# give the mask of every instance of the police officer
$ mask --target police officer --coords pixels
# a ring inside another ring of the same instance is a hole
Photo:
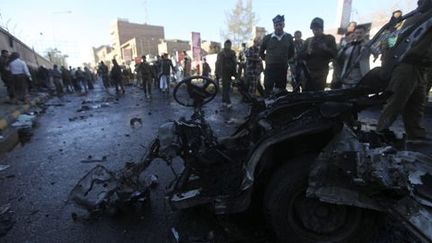
[[[274,32],[265,36],[263,39],[260,49],[260,58],[265,61],[266,67],[264,72],[265,76],[264,83],[266,96],[270,95],[274,88],[280,91],[286,90],[288,62],[294,55],[293,37],[284,31],[285,23],[283,15],[277,15],[273,20]]]
[[[305,86],[303,91],[315,91],[324,90],[329,70],[329,62],[336,57],[337,52],[337,48],[336,44],[335,39],[332,35],[327,35],[323,33],[324,24],[324,20],[320,18],[314,18],[311,23],[310,28],[314,35],[313,37],[306,39],[302,51],[299,57],[306,61],[306,66],[309,72]]]
[[[391,71],[390,82],[387,88],[392,94],[388,100],[381,113],[377,126],[377,131],[381,132],[389,128],[401,113],[403,120],[408,141],[421,141],[426,139],[426,132],[424,128],[421,124],[423,117],[426,98],[426,68],[431,66],[432,62],[432,31],[429,30],[417,43],[414,47],[411,48],[400,63],[393,67],[389,66],[391,62],[384,61],[385,65],[381,68]],[[407,30],[410,32],[411,27],[420,23],[424,20],[432,17],[432,0],[419,0],[417,9],[418,13],[405,21],[402,27],[402,31]],[[404,39],[400,37],[398,42]],[[392,54],[386,57],[391,58]],[[398,43],[394,46],[397,47]]]

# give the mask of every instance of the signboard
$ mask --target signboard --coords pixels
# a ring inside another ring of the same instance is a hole
[[[192,57],[193,61],[200,61],[201,59],[201,44],[200,33],[196,32],[192,32]]]
[[[125,49],[127,48],[123,49],[122,50],[122,56],[124,61],[132,61],[132,49],[129,48]]]

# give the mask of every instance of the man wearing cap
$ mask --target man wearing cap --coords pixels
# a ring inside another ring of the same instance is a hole
[[[394,61],[392,51],[397,50],[399,45],[402,45],[417,28],[421,24],[432,17],[432,0],[418,0],[417,12],[414,16],[407,18],[401,27],[401,32],[393,48],[388,49],[389,54],[384,56],[382,69],[384,74],[389,73],[390,82],[386,90],[392,93],[382,111],[377,124],[377,131],[382,132],[390,127],[401,113],[407,136],[407,142],[424,142],[431,139],[426,136],[426,131],[422,124],[426,99],[426,89],[427,83],[426,76],[427,68],[432,67],[432,32],[430,30],[420,37],[414,46],[409,49],[400,63],[392,64]]]
[[[336,44],[335,39],[332,35],[327,35],[323,33],[324,23],[323,19],[319,18],[313,19],[310,27],[313,32],[314,36],[309,38],[305,41],[304,45],[299,57],[306,61],[306,66],[309,72],[308,79],[305,84],[304,91],[315,91],[324,90],[326,83],[327,76],[329,71],[329,62],[336,57],[337,52],[337,48]]]
[[[260,58],[265,61],[266,65],[265,72],[264,71],[265,76],[264,83],[266,96],[270,95],[273,89],[276,88],[279,90],[286,90],[287,76],[288,60],[292,58],[294,54],[293,37],[284,31],[285,24],[283,15],[277,15],[273,20],[274,32],[265,36],[263,39],[260,49]]]

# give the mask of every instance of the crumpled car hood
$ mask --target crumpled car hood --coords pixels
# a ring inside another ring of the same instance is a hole
[[[317,198],[325,202],[336,204],[349,205],[389,212],[405,221],[412,226],[415,231],[428,239],[432,241],[432,158],[421,153],[406,151],[397,151],[391,147],[369,148],[369,144],[360,142],[355,133],[345,126],[341,131],[322,151],[312,166],[309,181],[307,196]]]

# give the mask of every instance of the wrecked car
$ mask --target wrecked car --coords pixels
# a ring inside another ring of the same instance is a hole
[[[405,151],[404,142],[391,132],[382,134],[364,130],[356,119],[358,113],[369,107],[382,104],[390,94],[384,91],[388,80],[383,78],[382,71],[378,67],[365,76],[357,87],[351,89],[298,93],[281,93],[267,99],[254,99],[244,94],[252,102],[249,114],[246,119],[231,136],[222,138],[216,136],[206,119],[202,107],[214,99],[219,89],[214,80],[204,77],[191,77],[178,83],[173,92],[174,99],[180,104],[194,108],[192,116],[163,124],[159,129],[157,138],[153,140],[145,158],[137,164],[130,164],[122,171],[114,173],[100,166],[89,172],[81,181],[92,181],[75,187],[72,200],[92,210],[103,208],[118,202],[120,194],[127,202],[147,194],[139,186],[138,176],[154,158],[162,158],[170,165],[174,158],[181,157],[185,167],[169,187],[167,196],[172,209],[183,209],[205,205],[216,214],[231,214],[243,212],[253,206],[261,209],[269,227],[280,242],[364,242],[371,236],[380,217],[384,213],[398,220],[422,241],[432,241],[432,159],[420,153]],[[397,50],[401,57],[411,46],[404,46]],[[93,193],[96,184],[105,189]],[[86,197],[95,194],[96,201]]]

